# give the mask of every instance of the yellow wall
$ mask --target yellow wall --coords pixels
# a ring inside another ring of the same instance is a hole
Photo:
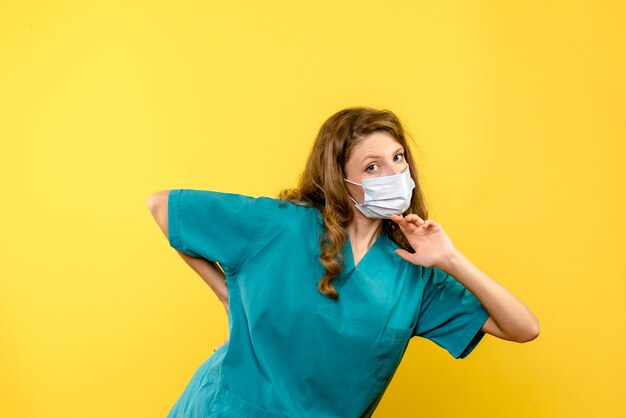
[[[345,106],[364,105],[395,110],[413,136],[432,218],[443,225],[457,247],[484,271],[519,296],[540,319],[541,336],[529,344],[518,344],[487,336],[469,357],[458,361],[429,340],[414,338],[375,417],[625,417],[623,398],[626,367],[625,202],[626,119],[624,3],[619,1],[441,2],[384,1],[236,2],[22,1],[0,3],[0,178],[2,183],[0,281],[0,417],[164,417],[196,369],[227,336],[226,312],[206,285],[169,246],[146,208],[147,196],[160,189],[195,188],[274,196],[282,187],[293,186],[321,122]]]

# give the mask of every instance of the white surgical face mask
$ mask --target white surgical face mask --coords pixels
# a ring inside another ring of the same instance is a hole
[[[412,194],[415,184],[411,176],[407,165],[407,168],[400,174],[367,179],[362,179],[360,184],[351,181],[347,179],[344,180],[363,188],[364,194],[364,203],[360,204],[350,197],[354,202],[356,207],[367,217],[388,219],[394,214],[401,214],[409,208],[411,201]]]

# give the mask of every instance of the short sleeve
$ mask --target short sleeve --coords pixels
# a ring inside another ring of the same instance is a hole
[[[267,204],[270,198],[256,198],[244,195],[192,189],[174,189],[169,191],[168,202],[168,238],[170,246],[190,256],[218,262],[227,273],[234,274],[252,251],[267,212]]]
[[[489,317],[489,313],[475,296],[459,282],[444,271],[435,267],[422,269],[425,286],[414,335],[429,339],[445,349],[455,358],[464,358],[478,345],[485,333],[479,330]]]

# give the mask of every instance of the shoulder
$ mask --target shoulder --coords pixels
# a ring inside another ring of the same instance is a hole
[[[289,201],[267,196],[254,197],[256,222],[259,222],[259,250],[265,248],[291,248],[303,245],[316,248],[319,235],[323,229],[323,223],[321,214],[315,207],[300,205]]]
[[[282,201],[281,199],[263,195],[257,196],[231,192],[212,190],[188,188],[169,189],[169,200],[184,200],[191,203],[195,203],[201,206],[220,206],[226,209],[230,208],[234,210],[239,209],[244,207],[251,210],[256,210],[286,214],[302,214],[310,212],[312,207],[298,205],[288,201]]]
[[[221,219],[231,219],[241,222],[286,223],[297,222],[303,218],[314,219],[318,212],[315,208],[308,206],[303,206],[276,198],[263,195],[259,196],[253,196],[239,193],[211,190],[187,188],[179,188],[169,190],[168,205],[170,211],[184,214],[185,218],[203,220],[207,222],[212,220],[217,222]]]
[[[268,196],[261,196],[257,197],[248,197],[255,202],[254,205],[260,209],[267,211],[270,214],[279,217],[282,222],[289,222],[291,221],[297,223],[306,219],[310,220],[315,218],[322,220],[318,210],[312,206],[308,206],[294,203],[290,201]]]
[[[323,222],[320,212],[314,207],[294,203],[290,201],[264,195],[258,196],[230,193],[219,193],[225,198],[234,202],[238,202],[245,207],[245,212],[251,217],[251,221],[262,223],[261,228],[270,235],[274,232],[283,231],[287,229],[297,232],[310,231],[318,231]]]
[[[422,277],[424,281],[434,285],[445,283],[450,283],[454,280],[449,274],[442,270],[438,268],[433,266],[434,267],[422,267]]]

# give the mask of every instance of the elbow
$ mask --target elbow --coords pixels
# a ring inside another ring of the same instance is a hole
[[[153,212],[156,204],[154,194],[149,196],[146,202],[147,208],[151,211],[149,212]]]
[[[168,230],[168,202],[169,190],[165,190],[154,193],[148,197],[146,204],[150,212],[157,223],[163,232],[165,236],[169,239]]]
[[[149,210],[153,213],[158,210],[158,209],[162,204],[164,199],[167,199],[167,195],[169,194],[169,191],[159,191],[152,194],[147,198],[146,204]]]
[[[527,328],[526,331],[517,338],[516,341],[520,343],[524,343],[529,342],[537,338],[540,334],[539,323],[538,321],[535,321],[532,325]]]

